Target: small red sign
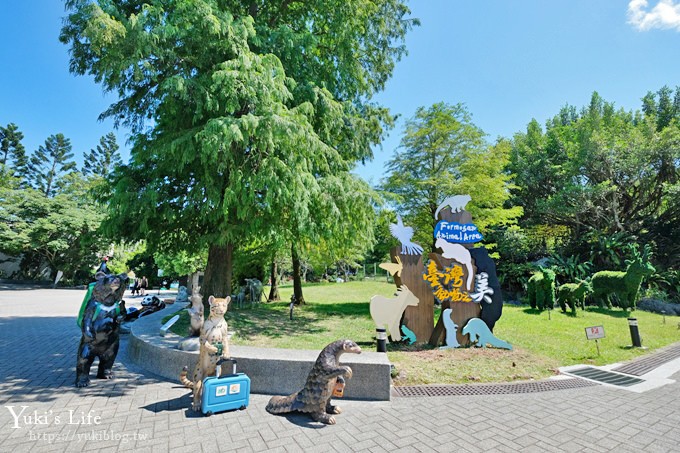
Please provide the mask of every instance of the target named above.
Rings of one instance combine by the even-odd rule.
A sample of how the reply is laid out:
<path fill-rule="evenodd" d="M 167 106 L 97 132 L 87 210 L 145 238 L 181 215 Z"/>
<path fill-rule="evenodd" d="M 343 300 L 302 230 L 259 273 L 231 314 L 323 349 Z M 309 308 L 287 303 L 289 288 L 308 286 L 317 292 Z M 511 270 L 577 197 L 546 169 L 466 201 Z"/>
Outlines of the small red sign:
<path fill-rule="evenodd" d="M 604 338 L 605 336 L 604 326 L 593 326 L 591 327 L 587 327 L 585 328 L 587 339 L 590 340 Z"/>

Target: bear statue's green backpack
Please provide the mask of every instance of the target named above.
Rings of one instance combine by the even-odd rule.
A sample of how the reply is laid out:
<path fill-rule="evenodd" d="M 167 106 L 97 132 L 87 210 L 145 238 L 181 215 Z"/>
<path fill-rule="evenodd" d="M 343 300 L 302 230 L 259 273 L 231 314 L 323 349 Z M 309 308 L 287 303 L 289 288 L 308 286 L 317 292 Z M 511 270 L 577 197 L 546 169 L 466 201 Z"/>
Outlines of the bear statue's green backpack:
<path fill-rule="evenodd" d="M 84 299 L 81 305 L 77 319 L 77 323 L 78 327 L 82 328 L 83 319 L 86 306 L 90 299 L 94 288 L 97 282 L 93 282 L 88 285 L 88 288 Z"/>

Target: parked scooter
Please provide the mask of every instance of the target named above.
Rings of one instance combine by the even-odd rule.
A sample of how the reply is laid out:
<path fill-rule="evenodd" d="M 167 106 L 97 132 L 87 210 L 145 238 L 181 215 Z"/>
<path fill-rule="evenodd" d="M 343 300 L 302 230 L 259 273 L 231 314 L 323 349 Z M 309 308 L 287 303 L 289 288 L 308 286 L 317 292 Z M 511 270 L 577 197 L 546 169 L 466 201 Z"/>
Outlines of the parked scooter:
<path fill-rule="evenodd" d="M 161 299 L 154 295 L 146 295 L 141 303 L 142 308 L 138 309 L 134 307 L 128 307 L 126 314 L 125 321 L 131 321 L 156 312 L 166 307 L 165 303 Z"/>

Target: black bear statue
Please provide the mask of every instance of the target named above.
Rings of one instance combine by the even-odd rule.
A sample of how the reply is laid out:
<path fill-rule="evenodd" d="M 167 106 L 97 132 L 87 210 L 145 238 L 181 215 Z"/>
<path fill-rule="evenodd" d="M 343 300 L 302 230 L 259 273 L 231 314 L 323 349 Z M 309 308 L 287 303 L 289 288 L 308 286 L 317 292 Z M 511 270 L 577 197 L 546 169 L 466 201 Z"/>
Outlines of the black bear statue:
<path fill-rule="evenodd" d="M 129 278 L 126 274 L 112 275 L 99 271 L 96 275 L 96 282 L 92 291 L 91 296 L 84 309 L 81 328 L 82 334 L 78 351 L 75 387 L 85 387 L 90 383 L 89 372 L 95 358 L 99 358 L 97 378 L 104 379 L 113 379 L 112 369 L 119 347 L 119 326 L 126 313 L 125 304 L 122 298 L 128 283 Z"/>

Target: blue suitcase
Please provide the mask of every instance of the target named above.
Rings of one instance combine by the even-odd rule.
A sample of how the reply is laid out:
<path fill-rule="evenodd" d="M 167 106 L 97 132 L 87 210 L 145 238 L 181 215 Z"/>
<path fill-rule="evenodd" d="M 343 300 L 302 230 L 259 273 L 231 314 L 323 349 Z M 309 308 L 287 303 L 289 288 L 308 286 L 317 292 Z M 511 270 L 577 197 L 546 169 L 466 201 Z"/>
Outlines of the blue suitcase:
<path fill-rule="evenodd" d="M 232 359 L 220 359 L 217 364 L 216 376 L 208 377 L 204 379 L 203 384 L 201 407 L 201 412 L 205 415 L 209 416 L 215 413 L 236 409 L 243 410 L 248 406 L 250 397 L 250 386 L 251 382 L 249 377 L 243 373 L 236 373 L 236 360 Z M 233 373 L 225 376 L 220 376 L 222 363 L 232 361 L 233 363 Z"/>

